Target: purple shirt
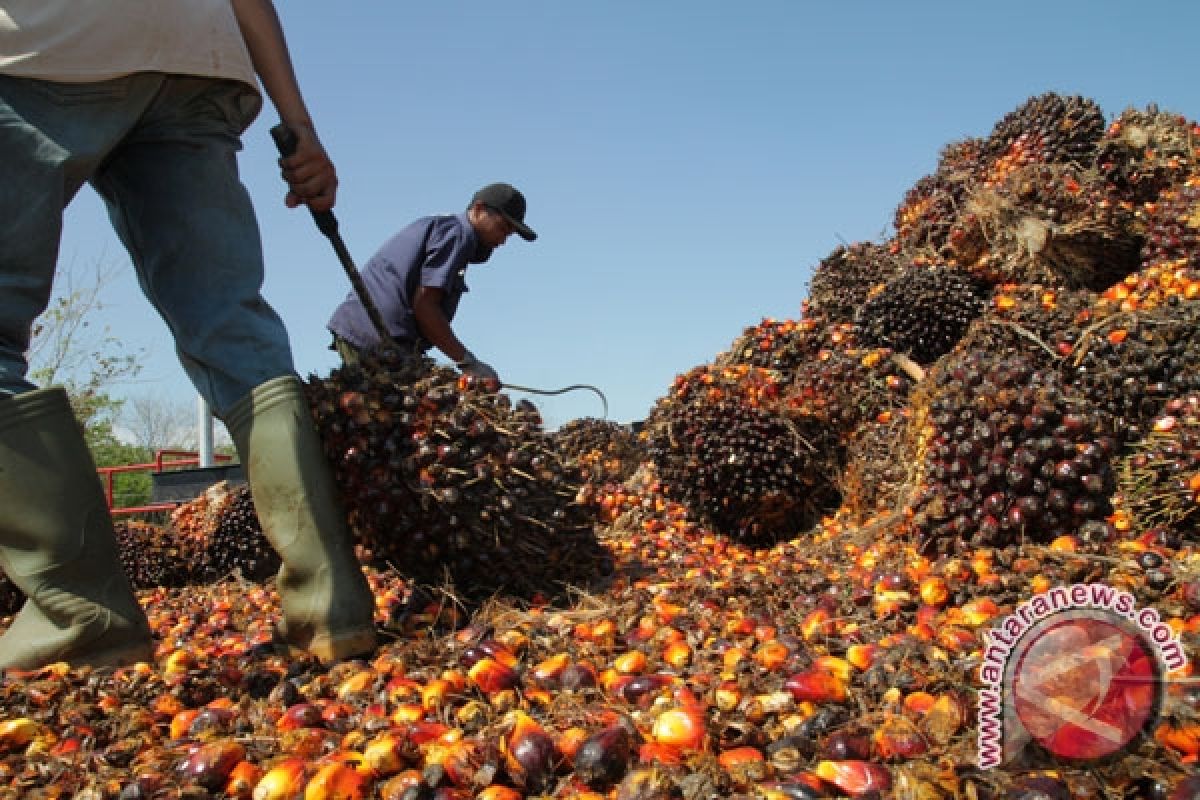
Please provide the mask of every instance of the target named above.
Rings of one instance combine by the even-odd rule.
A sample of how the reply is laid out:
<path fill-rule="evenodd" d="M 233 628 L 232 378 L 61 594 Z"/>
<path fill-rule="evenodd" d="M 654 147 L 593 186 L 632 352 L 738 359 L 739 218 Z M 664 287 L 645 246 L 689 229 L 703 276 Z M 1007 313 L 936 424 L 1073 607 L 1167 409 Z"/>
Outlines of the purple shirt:
<path fill-rule="evenodd" d="M 424 217 L 413 222 L 384 243 L 361 271 L 363 282 L 393 338 L 418 342 L 424 351 L 431 345 L 422 338 L 412 311 L 412 302 L 420 285 L 443 290 L 442 310 L 447 320 L 453 319 L 462 294 L 467 291 L 465 271 L 471 257 L 479 246 L 479 240 L 465 213 Z M 359 348 L 368 349 L 377 345 L 380 338 L 356 294 L 352 290 L 334 312 L 327 325 L 329 330 Z"/>

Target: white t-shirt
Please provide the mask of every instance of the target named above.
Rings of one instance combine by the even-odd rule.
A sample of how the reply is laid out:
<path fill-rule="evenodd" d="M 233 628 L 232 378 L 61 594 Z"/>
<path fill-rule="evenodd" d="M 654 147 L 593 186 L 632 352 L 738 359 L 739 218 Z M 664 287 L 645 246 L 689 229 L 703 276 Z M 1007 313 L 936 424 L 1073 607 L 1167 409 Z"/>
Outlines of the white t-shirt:
<path fill-rule="evenodd" d="M 146 71 L 235 79 L 259 89 L 252 63 L 229 0 L 0 0 L 0 73 L 60 82 L 94 82 Z"/>

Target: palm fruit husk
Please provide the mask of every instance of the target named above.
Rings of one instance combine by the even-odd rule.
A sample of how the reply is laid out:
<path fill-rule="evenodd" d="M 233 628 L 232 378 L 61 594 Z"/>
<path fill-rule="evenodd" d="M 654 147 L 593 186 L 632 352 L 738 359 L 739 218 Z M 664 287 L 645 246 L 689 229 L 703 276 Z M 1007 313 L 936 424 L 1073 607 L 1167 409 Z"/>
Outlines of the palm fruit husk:
<path fill-rule="evenodd" d="M 646 457 L 645 449 L 638 437 L 629 427 L 612 421 L 588 417 L 571 420 L 558 428 L 553 434 L 553 442 L 566 467 L 578 469 L 583 480 L 596 484 L 620 483 L 628 479 Z"/>
<path fill-rule="evenodd" d="M 407 358 L 383 349 L 367 357 L 360 366 L 340 366 L 325 377 L 310 376 L 306 383 L 308 399 L 357 541 L 374 557 L 420 583 L 441 584 L 448 581 L 460 598 L 472 600 L 500 592 L 522 597 L 560 595 L 568 585 L 585 585 L 608 572 L 611 558 L 593 534 L 593 510 L 575 501 L 583 477 L 563 463 L 534 406 L 523 402 L 514 407 L 507 395 L 494 393 L 481 381 L 459 376 L 425 358 Z"/>

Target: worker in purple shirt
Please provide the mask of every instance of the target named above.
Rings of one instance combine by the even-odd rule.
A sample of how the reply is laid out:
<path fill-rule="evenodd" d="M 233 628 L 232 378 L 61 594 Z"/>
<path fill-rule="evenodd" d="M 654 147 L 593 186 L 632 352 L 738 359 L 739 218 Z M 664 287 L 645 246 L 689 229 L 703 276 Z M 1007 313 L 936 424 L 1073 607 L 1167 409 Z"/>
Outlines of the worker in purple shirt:
<path fill-rule="evenodd" d="M 369 261 L 361 273 L 364 284 L 390 334 L 402 351 L 422 353 L 435 346 L 465 374 L 500 382 L 495 369 L 478 359 L 458 338 L 451 327 L 462 294 L 467 291 L 465 273 L 468 265 L 486 262 L 494 250 L 515 232 L 528 242 L 536 239 L 536 233 L 524 222 L 526 203 L 523 194 L 507 183 L 493 183 L 476 192 L 466 210 L 461 214 L 429 216 L 416 220 L 389 239 Z M 327 326 L 333 335 L 333 346 L 346 364 L 357 364 L 362 353 L 379 346 L 381 339 L 357 294 L 352 291 L 334 312 Z"/>

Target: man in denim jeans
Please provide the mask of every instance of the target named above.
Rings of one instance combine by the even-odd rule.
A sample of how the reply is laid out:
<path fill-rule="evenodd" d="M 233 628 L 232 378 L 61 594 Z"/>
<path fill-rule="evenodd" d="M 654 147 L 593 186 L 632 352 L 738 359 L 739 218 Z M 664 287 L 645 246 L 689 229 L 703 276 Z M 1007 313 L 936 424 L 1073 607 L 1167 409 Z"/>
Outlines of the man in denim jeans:
<path fill-rule="evenodd" d="M 65 207 L 86 181 L 102 196 L 147 298 L 171 329 L 181 363 L 200 394 L 226 424 L 239 452 L 263 529 L 284 562 L 277 579 L 283 614 L 283 642 L 327 661 L 367 653 L 375 647 L 374 600 L 354 554 L 342 510 L 295 370 L 286 329 L 261 294 L 263 259 L 255 214 L 236 170 L 240 136 L 260 110 L 259 79 L 281 119 L 298 135 L 296 153 L 280 162 L 289 190 L 285 203 L 325 211 L 334 205 L 337 181 L 333 165 L 319 142 L 297 83 L 278 18 L 270 0 L 0 0 L 0 567 L 28 598 L 0 641 L 0 668 L 30 669 L 55 661 L 103 666 L 152 658 L 153 646 L 147 621 L 122 571 L 101 485 L 64 391 L 34 387 L 26 378 L 32 324 L 49 303 Z"/>

